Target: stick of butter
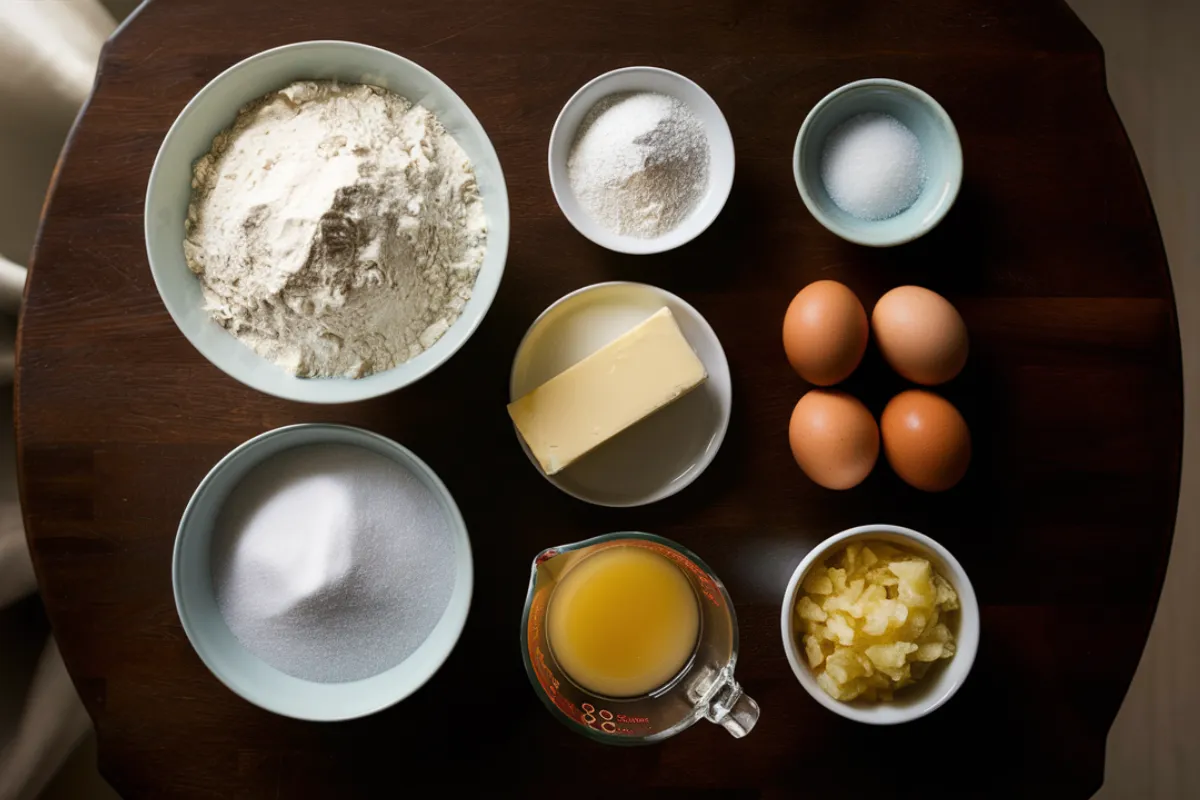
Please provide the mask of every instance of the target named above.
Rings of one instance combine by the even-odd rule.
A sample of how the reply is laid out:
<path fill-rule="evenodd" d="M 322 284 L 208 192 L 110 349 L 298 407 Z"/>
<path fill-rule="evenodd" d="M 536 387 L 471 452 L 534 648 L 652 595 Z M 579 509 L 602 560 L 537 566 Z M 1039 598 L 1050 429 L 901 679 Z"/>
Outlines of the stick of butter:
<path fill-rule="evenodd" d="M 705 367 L 690 346 L 669 309 L 665 307 L 634 328 L 508 406 L 510 416 L 546 474 L 552 476 L 614 436 L 697 387 L 708 379 Z"/>

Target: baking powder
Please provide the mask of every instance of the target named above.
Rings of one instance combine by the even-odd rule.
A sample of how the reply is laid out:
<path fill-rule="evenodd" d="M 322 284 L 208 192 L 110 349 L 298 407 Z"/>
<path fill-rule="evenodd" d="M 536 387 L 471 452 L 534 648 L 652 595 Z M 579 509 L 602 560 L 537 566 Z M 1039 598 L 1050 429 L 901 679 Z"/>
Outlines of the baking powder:
<path fill-rule="evenodd" d="M 619 94 L 604 98 L 584 117 L 567 161 L 570 186 L 586 212 L 597 222 L 612 232 L 640 238 L 657 238 L 678 226 L 693 210 L 708 188 L 710 151 L 703 124 L 681 100 L 663 94 L 645 92 Z"/>

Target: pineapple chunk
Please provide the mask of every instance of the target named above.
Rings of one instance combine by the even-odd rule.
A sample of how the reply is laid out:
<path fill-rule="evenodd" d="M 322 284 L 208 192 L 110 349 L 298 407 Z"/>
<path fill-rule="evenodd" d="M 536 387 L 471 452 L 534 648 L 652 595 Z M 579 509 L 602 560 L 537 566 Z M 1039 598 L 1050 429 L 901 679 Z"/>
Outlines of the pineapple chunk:
<path fill-rule="evenodd" d="M 872 569 L 867 572 L 865 577 L 870 583 L 884 587 L 899 585 L 899 580 L 886 564 Z"/>
<path fill-rule="evenodd" d="M 879 559 L 869 546 L 864 546 L 861 551 L 859 559 L 861 564 L 861 567 L 864 572 L 878 563 Z"/>
<path fill-rule="evenodd" d="M 830 612 L 838 611 L 849 612 L 854 606 L 865 589 L 865 581 L 861 578 L 850 581 L 842 591 L 826 598 L 822 606 L 825 611 Z"/>
<path fill-rule="evenodd" d="M 831 677 L 827 671 L 822 671 L 817 674 L 817 681 L 819 686 L 828 694 L 836 700 L 846 700 L 851 699 L 843 689 L 842 685 L 838 683 Z"/>
<path fill-rule="evenodd" d="M 889 564 L 889 568 L 899 579 L 899 599 L 907 605 L 932 606 L 936 600 L 936 594 L 931 581 L 931 564 L 925 559 L 915 559 L 910 561 L 894 561 Z"/>
<path fill-rule="evenodd" d="M 833 585 L 828 575 L 824 569 L 814 569 L 809 572 L 802 584 L 802 588 L 810 595 L 830 595 L 833 591 Z"/>
<path fill-rule="evenodd" d="M 884 587 L 873 585 L 867 587 L 857 600 L 847 610 L 850 615 L 856 619 L 864 619 L 869 610 L 876 608 L 882 603 L 887 602 L 886 591 Z"/>
<path fill-rule="evenodd" d="M 847 586 L 846 581 L 847 573 L 845 569 L 831 568 L 826 571 L 832 584 L 834 592 L 839 594 L 845 591 Z"/>
<path fill-rule="evenodd" d="M 893 644 L 879 645 L 873 645 L 866 648 L 865 653 L 874 665 L 880 669 L 891 668 L 899 669 L 907 663 L 907 655 L 918 650 L 918 645 L 905 642 L 898 642 Z"/>
<path fill-rule="evenodd" d="M 848 575 L 852 577 L 858 574 L 858 558 L 861 551 L 861 544 L 852 543 L 846 548 L 843 560 L 843 565 Z"/>
<path fill-rule="evenodd" d="M 814 669 L 822 664 L 826 656 L 820 639 L 811 635 L 806 635 L 803 640 L 806 655 L 810 668 Z M 940 648 L 942 645 L 936 645 Z"/>
<path fill-rule="evenodd" d="M 958 595 L 946 580 L 940 576 L 935 574 L 932 578 L 936 593 L 935 605 L 945 611 L 959 610 L 959 606 Z"/>
<path fill-rule="evenodd" d="M 819 622 L 825 622 L 827 618 L 827 613 L 810 598 L 806 596 L 801 598 L 796 610 L 801 619 Z"/>
<path fill-rule="evenodd" d="M 919 645 L 914 657 L 916 661 L 923 662 L 933 662 L 943 657 L 945 645 L 939 642 L 927 642 Z"/>
<path fill-rule="evenodd" d="M 855 635 L 855 629 L 848 623 L 846 615 L 836 612 L 829 615 L 827 622 L 827 630 L 833 634 L 833 638 L 841 645 L 850 645 L 854 643 Z"/>

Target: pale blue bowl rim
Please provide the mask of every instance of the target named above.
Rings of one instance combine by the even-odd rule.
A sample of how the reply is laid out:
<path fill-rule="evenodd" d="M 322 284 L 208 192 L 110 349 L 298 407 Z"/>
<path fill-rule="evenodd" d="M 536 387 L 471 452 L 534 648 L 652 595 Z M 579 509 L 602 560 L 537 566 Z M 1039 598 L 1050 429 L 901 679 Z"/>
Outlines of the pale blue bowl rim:
<path fill-rule="evenodd" d="M 248 702 L 270 712 L 305 721 L 332 722 L 365 717 L 395 705 L 417 691 L 437 673 L 453 651 L 465 626 L 473 593 L 474 576 L 473 559 L 465 521 L 451 493 L 434 470 L 408 448 L 383 435 L 359 427 L 330 423 L 297 423 L 265 431 L 236 446 L 222 457 L 207 473 L 194 490 L 180 518 L 172 553 L 172 588 L 177 615 L 194 652 L 211 674 L 231 691 Z M 466 601 L 461 618 L 454 621 L 455 631 L 450 645 L 437 661 L 436 666 L 409 692 L 401 696 L 382 696 L 343 715 L 329 716 L 306 712 L 302 702 L 286 708 L 275 705 L 265 705 L 245 692 L 236 677 L 220 669 L 202 654 L 195 642 L 205 635 L 190 622 L 181 593 L 181 543 L 200 505 L 202 495 L 219 474 L 250 452 L 271 439 L 294 437 L 306 431 L 321 431 L 338 436 L 366 436 L 399 454 L 407 461 L 402 466 L 415 469 L 428 477 L 435 491 L 445 502 L 451 528 L 463 532 L 467 572 L 460 579 L 465 582 Z"/>
<path fill-rule="evenodd" d="M 826 228 L 843 239 L 866 246 L 885 247 L 907 243 L 919 238 L 938 225 L 953 205 L 961 187 L 963 164 L 961 141 L 952 119 L 939 102 L 922 89 L 902 81 L 888 78 L 865 78 L 848 83 L 830 92 L 811 109 L 803 122 L 795 142 L 793 153 L 793 176 L 804 204 L 816 219 Z M 890 239 L 869 239 L 859 235 L 828 217 L 808 191 L 801 170 L 801 153 L 802 143 L 810 131 L 814 120 L 838 97 L 851 91 L 869 87 L 879 87 L 910 95 L 942 121 L 948 131 L 951 147 L 947 154 L 955 165 L 951 177 L 951 184 L 936 212 L 925 225 L 916 227 Z"/>

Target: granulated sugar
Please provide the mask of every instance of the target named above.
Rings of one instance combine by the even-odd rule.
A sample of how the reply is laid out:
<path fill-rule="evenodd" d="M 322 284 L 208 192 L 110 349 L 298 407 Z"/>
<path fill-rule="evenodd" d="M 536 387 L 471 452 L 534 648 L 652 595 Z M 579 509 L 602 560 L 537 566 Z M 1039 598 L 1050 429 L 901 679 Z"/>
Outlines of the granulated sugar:
<path fill-rule="evenodd" d="M 568 158 L 568 174 L 572 190 L 588 215 L 609 231 L 640 238 L 657 238 L 678 226 L 689 215 L 708 188 L 710 150 L 703 124 L 682 101 L 663 94 L 644 92 L 616 94 L 602 99 L 583 119 Z"/>
<path fill-rule="evenodd" d="M 881 113 L 869 112 L 850 118 L 829 134 L 822 154 L 821 175 L 827 192 L 836 205 L 853 216 L 866 220 L 883 220 L 899 214 L 913 204 L 919 196 L 925 183 L 926 167 L 920 142 L 910 129 L 894 117 Z"/>
<path fill-rule="evenodd" d="M 317 682 L 346 682 L 370 677 L 399 664 L 423 643 L 442 616 L 451 595 L 456 574 L 455 544 L 437 498 L 411 473 L 387 457 L 350 445 L 322 444 L 286 450 L 253 469 L 232 492 L 217 520 L 211 566 L 217 604 L 232 633 L 250 652 L 289 675 Z"/>

